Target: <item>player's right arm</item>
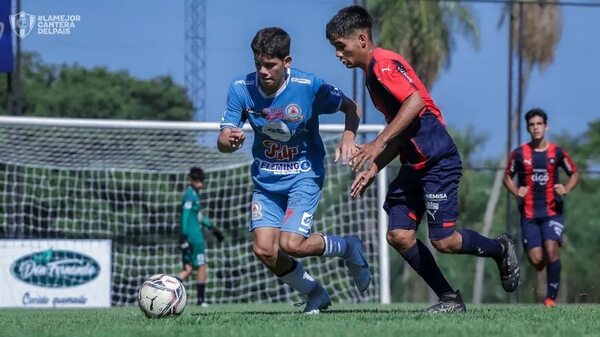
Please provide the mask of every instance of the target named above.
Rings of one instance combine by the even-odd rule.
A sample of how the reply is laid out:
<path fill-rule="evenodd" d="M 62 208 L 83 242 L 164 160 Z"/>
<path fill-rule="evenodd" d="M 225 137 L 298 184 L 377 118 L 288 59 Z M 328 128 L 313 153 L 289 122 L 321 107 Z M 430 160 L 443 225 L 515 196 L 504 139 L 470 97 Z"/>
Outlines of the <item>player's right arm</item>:
<path fill-rule="evenodd" d="M 243 145 L 246 138 L 244 132 L 241 128 L 245 121 L 243 100 L 241 99 L 244 81 L 236 81 L 230 85 L 230 87 L 227 99 L 226 108 L 223 116 L 221 120 L 220 130 L 217 142 L 217 147 L 220 152 L 229 153 L 239 150 Z"/>
<path fill-rule="evenodd" d="M 503 183 L 510 193 L 519 198 L 524 198 L 528 190 L 526 186 L 517 187 L 513 180 L 513 178 L 516 173 L 517 167 L 519 163 L 516 152 L 513 151 L 508 161 L 503 180 Z"/>

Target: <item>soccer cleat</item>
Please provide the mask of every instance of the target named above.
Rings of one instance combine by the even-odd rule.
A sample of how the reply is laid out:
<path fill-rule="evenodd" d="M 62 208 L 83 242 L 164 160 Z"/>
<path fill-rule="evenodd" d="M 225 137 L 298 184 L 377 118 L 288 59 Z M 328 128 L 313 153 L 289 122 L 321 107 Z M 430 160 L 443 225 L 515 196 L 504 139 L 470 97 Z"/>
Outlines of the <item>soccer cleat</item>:
<path fill-rule="evenodd" d="M 326 290 L 322 286 L 321 284 L 317 283 L 314 288 L 310 292 L 305 302 L 306 304 L 304 309 L 304 313 L 310 315 L 315 314 L 319 314 L 323 310 L 327 309 L 331 304 L 331 300 Z"/>
<path fill-rule="evenodd" d="M 348 268 L 358 290 L 362 292 L 366 291 L 369 286 L 371 279 L 371 274 L 369 270 L 369 266 L 364 254 L 361 240 L 355 236 L 346 237 L 347 248 L 343 258 L 346 266 Z"/>
<path fill-rule="evenodd" d="M 506 292 L 513 292 L 518 286 L 520 277 L 520 271 L 518 259 L 516 255 L 515 246 L 514 242 L 509 234 L 503 232 L 496 240 L 502 245 L 503 251 L 501 258 L 496 261 L 500 274 L 502 286 Z"/>
<path fill-rule="evenodd" d="M 556 307 L 556 303 L 554 299 L 548 298 L 546 298 L 543 303 L 545 307 Z"/>
<path fill-rule="evenodd" d="M 466 307 L 464 303 L 461 295 L 459 291 L 446 293 L 441 296 L 438 303 L 426 309 L 425 312 L 429 314 L 450 313 L 462 313 L 466 312 Z"/>

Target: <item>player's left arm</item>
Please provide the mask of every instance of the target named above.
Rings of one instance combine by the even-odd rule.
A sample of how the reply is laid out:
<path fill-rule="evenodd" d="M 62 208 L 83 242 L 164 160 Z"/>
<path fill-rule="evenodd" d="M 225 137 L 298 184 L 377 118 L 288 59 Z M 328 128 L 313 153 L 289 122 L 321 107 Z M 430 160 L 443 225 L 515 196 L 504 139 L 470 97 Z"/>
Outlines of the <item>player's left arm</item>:
<path fill-rule="evenodd" d="M 372 141 L 366 144 L 351 158 L 351 162 L 353 169 L 357 170 L 367 163 L 371 164 L 383 151 L 390 141 L 394 139 L 411 125 L 425 106 L 425 103 L 416 86 L 415 81 L 406 71 L 405 67 L 398 60 L 388 60 L 374 66 L 373 70 L 380 82 L 401 104 L 400 108 L 394 117 L 379 135 Z"/>
<path fill-rule="evenodd" d="M 563 148 L 562 153 L 562 158 L 560 158 L 559 164 L 563 169 L 569 176 L 569 179 L 566 185 L 559 184 L 555 184 L 554 187 L 555 191 L 560 195 L 565 195 L 571 192 L 575 188 L 579 181 L 580 177 L 579 173 L 574 163 L 566 151 Z"/>

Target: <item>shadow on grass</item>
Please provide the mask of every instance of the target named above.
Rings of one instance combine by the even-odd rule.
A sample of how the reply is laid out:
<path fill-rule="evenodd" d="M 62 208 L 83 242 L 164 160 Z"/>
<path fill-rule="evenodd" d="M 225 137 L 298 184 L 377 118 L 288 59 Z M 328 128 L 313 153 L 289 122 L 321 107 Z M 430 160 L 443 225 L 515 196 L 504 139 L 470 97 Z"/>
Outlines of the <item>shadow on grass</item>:
<path fill-rule="evenodd" d="M 398 308 L 382 309 L 329 309 L 322 312 L 321 315 L 351 314 L 404 314 L 421 314 L 426 315 L 428 314 L 421 309 L 402 309 Z M 237 311 L 219 312 L 215 311 L 199 312 L 190 313 L 190 316 L 206 317 L 216 315 L 230 314 L 241 315 L 253 315 L 276 316 L 295 316 L 303 314 L 301 310 L 297 311 L 267 310 L 263 311 L 252 310 L 250 311 Z"/>

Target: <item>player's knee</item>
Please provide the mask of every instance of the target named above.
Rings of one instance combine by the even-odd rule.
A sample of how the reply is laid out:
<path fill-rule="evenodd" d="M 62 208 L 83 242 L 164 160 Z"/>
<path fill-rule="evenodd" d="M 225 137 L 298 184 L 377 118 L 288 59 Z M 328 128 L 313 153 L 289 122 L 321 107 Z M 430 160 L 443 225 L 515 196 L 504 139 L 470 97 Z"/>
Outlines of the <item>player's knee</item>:
<path fill-rule="evenodd" d="M 263 247 L 259 245 L 255 244 L 254 244 L 253 248 L 255 256 L 265 263 L 267 263 L 270 261 L 275 261 L 277 258 L 277 251 L 278 251 L 277 247 Z"/>
<path fill-rule="evenodd" d="M 443 253 L 451 253 L 455 252 L 455 245 L 453 241 L 449 238 L 445 238 L 447 239 L 437 240 L 432 240 L 430 241 L 435 249 L 440 252 Z"/>
<path fill-rule="evenodd" d="M 387 232 L 386 238 L 388 243 L 396 249 L 402 251 L 408 250 L 410 248 L 416 243 L 416 238 L 412 233 L 408 231 L 403 231 L 393 230 Z"/>
<path fill-rule="evenodd" d="M 294 257 L 302 257 L 305 255 L 303 250 L 302 243 L 303 242 L 299 242 L 291 240 L 282 240 L 280 243 L 280 248 L 287 254 Z"/>
<path fill-rule="evenodd" d="M 541 271 L 544 269 L 545 265 L 545 263 L 543 257 L 539 256 L 541 257 L 530 257 L 530 261 L 532 265 L 537 271 Z"/>

